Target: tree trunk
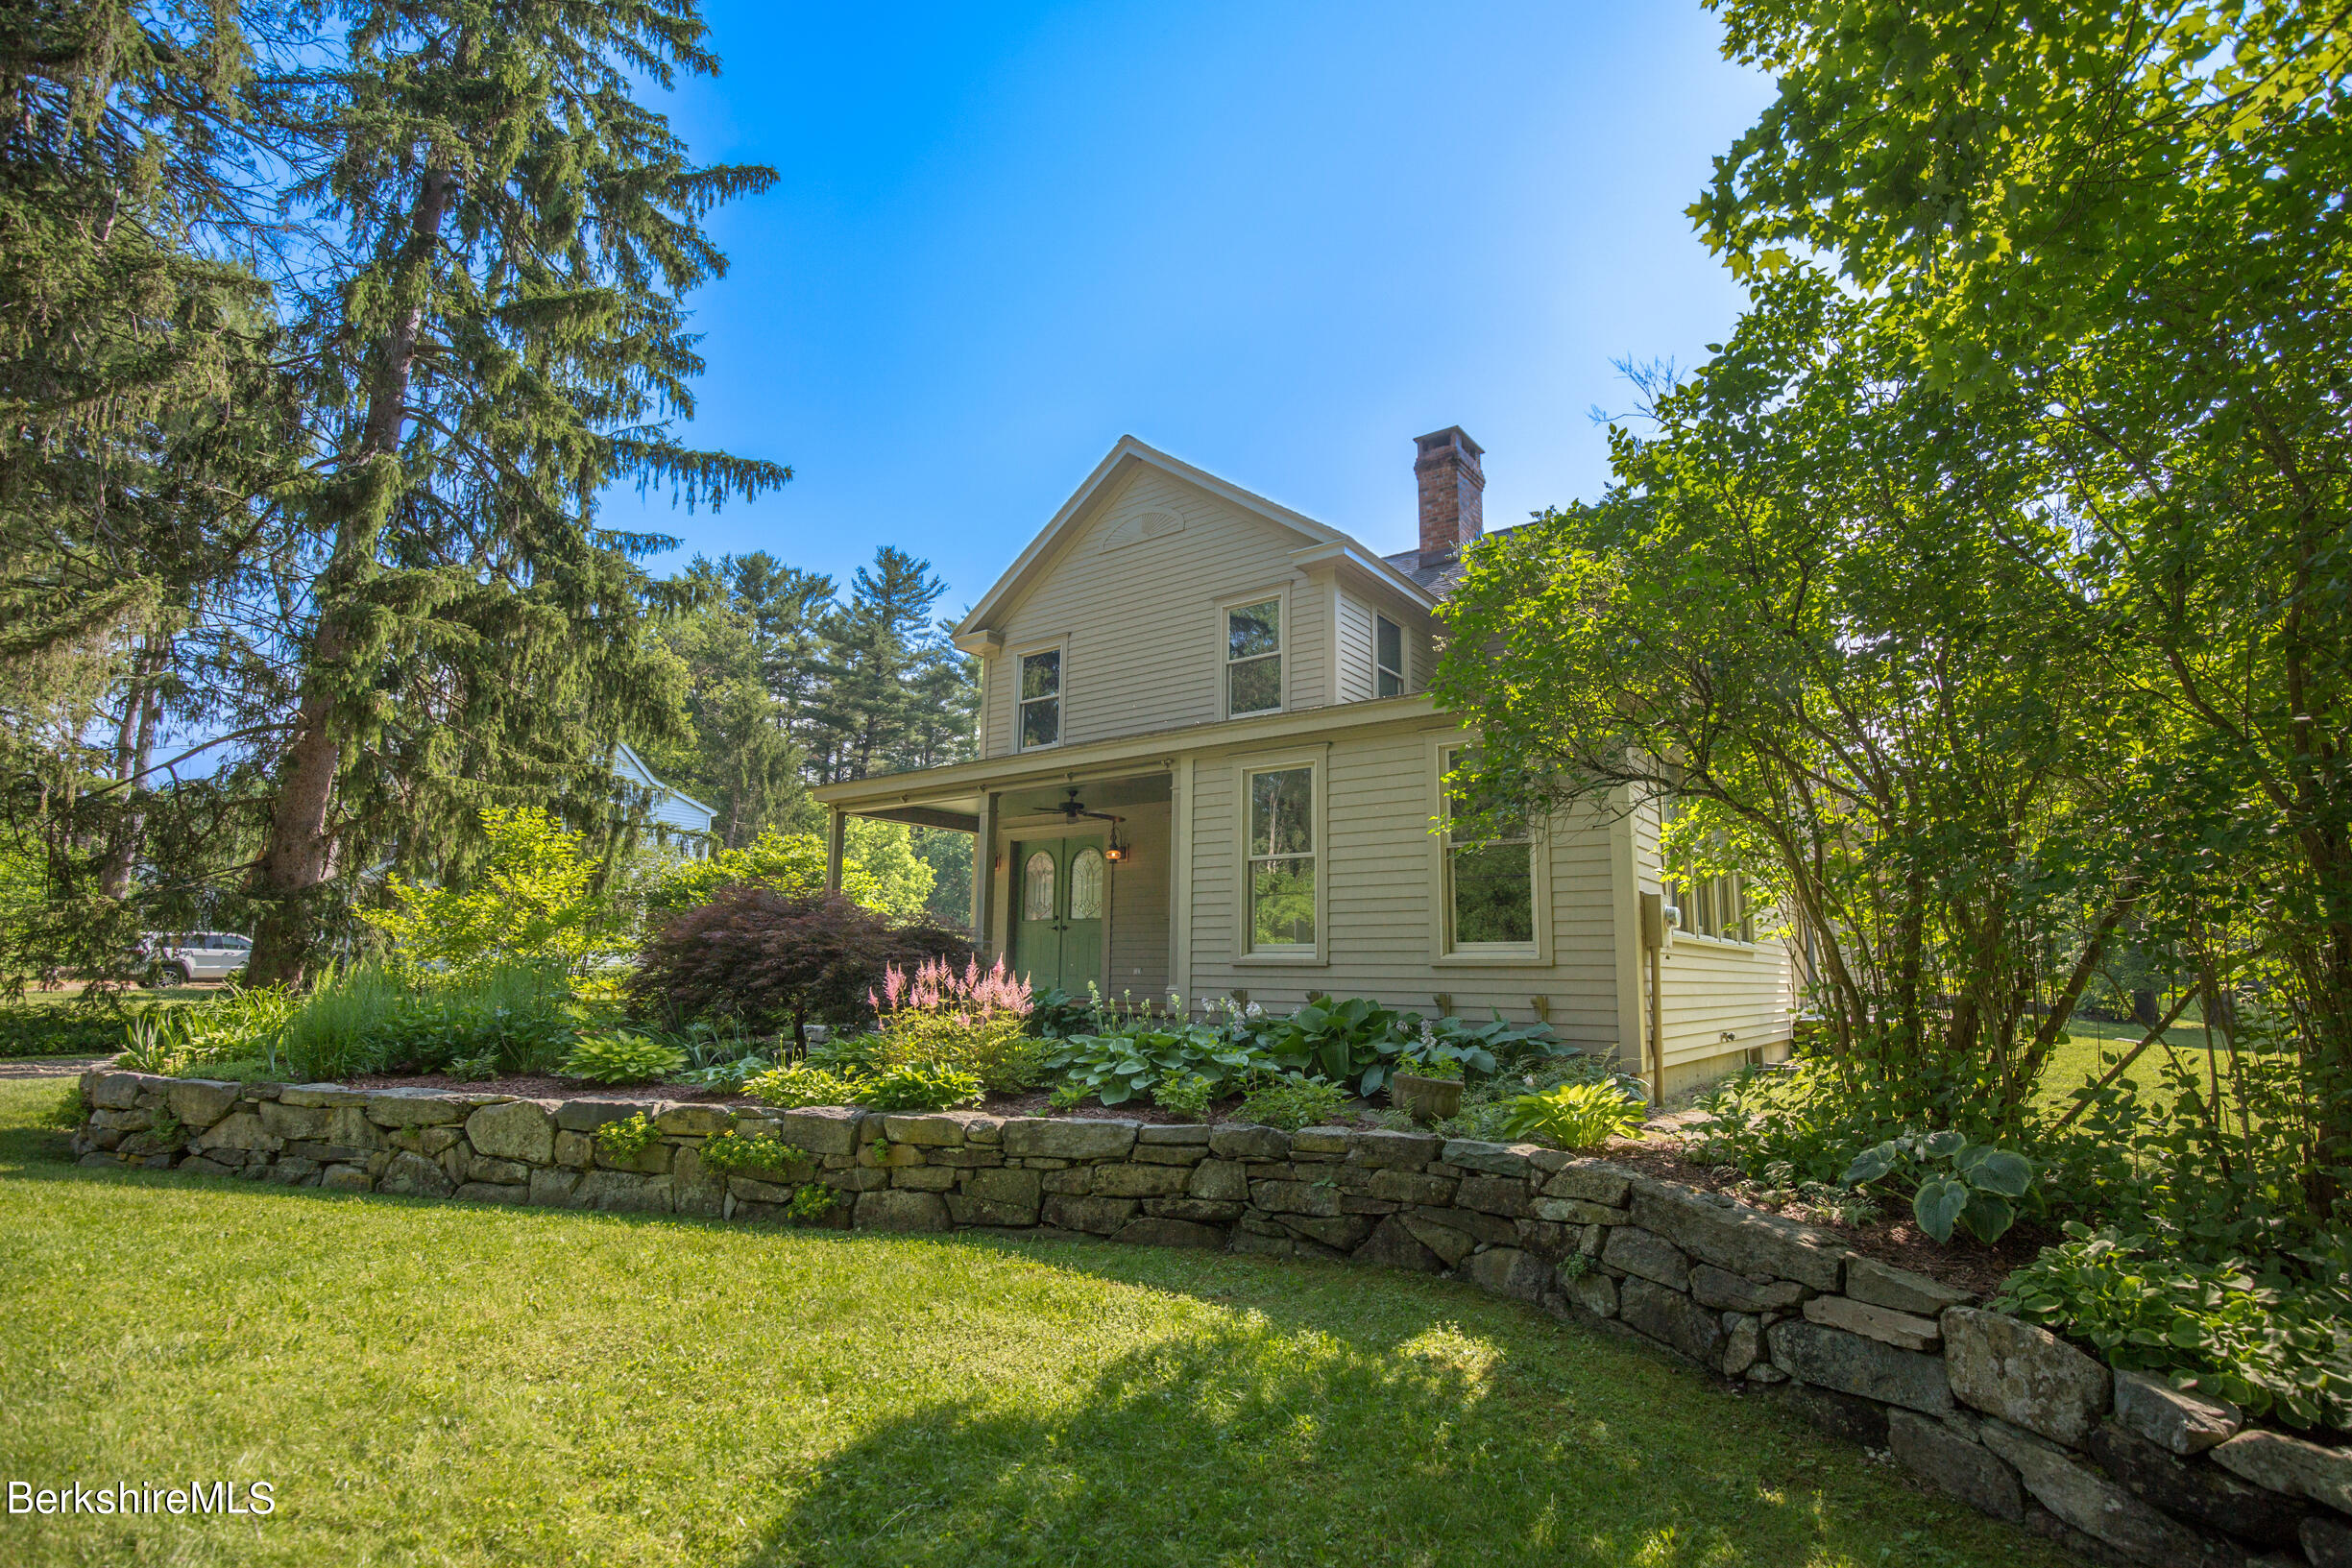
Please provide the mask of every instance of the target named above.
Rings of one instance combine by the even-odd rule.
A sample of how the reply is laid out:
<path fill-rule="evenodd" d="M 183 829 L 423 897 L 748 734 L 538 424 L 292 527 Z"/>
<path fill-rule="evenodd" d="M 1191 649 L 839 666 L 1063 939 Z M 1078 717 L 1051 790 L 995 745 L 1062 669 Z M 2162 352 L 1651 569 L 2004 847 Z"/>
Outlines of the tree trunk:
<path fill-rule="evenodd" d="M 417 345 L 437 246 L 454 188 L 453 176 L 438 166 L 425 172 L 392 284 L 402 302 L 390 331 L 376 345 L 376 368 L 360 441 L 342 466 L 333 501 L 336 528 L 332 556 L 321 576 L 319 618 L 304 669 L 296 719 L 282 765 L 266 845 L 255 868 L 255 890 L 262 907 L 248 971 L 252 984 L 300 984 L 305 976 L 315 936 L 315 898 L 333 871 L 334 848 L 329 817 L 345 737 L 340 709 L 345 695 L 337 667 L 352 650 L 355 636 L 353 591 L 372 576 L 381 527 L 393 495 Z"/>

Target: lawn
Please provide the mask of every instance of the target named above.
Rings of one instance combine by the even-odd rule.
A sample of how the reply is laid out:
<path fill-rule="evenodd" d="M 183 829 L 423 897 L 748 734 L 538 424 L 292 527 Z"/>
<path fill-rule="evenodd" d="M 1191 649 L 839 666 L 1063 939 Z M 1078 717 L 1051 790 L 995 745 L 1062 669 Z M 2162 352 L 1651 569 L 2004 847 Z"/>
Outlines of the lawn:
<path fill-rule="evenodd" d="M 2054 1048 L 2040 1083 L 2039 1098 L 2049 1104 L 2069 1106 L 2085 1084 L 2100 1077 L 2113 1065 L 2101 1057 L 2126 1053 L 2147 1034 L 2146 1027 L 2130 1024 L 2104 1022 L 2076 1016 L 2066 1024 L 2067 1042 Z M 2166 1059 L 2162 1047 L 2152 1045 L 2124 1073 L 2150 1100 L 2169 1104 L 2172 1097 L 2159 1072 Z M 2166 1030 L 2164 1044 L 2178 1053 L 2184 1064 L 2204 1071 L 2206 1037 L 2202 1023 L 2186 1019 Z"/>
<path fill-rule="evenodd" d="M 0 1516 L 0 1561 L 37 1564 L 2060 1564 L 2050 1548 L 1907 1485 L 1899 1472 L 1638 1347 L 1443 1281 L 1246 1258 L 975 1238 L 877 1238 L 363 1197 L 72 1166 L 41 1121 L 60 1080 L 0 1082 L 0 1278 L 8 1283 L 0 1477 L 54 1483 L 270 1481 L 279 1505 L 269 1518 Z"/>

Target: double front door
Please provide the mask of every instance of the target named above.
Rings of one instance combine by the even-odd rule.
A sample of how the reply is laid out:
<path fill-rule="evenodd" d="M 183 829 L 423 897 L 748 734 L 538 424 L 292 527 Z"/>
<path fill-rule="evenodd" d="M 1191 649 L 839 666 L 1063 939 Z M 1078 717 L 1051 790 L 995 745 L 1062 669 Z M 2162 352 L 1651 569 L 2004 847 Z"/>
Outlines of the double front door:
<path fill-rule="evenodd" d="M 1102 981 L 1108 875 L 1100 834 L 1015 842 L 1012 846 L 1013 890 L 1012 966 L 1038 993 L 1054 987 L 1082 997 L 1090 981 Z"/>

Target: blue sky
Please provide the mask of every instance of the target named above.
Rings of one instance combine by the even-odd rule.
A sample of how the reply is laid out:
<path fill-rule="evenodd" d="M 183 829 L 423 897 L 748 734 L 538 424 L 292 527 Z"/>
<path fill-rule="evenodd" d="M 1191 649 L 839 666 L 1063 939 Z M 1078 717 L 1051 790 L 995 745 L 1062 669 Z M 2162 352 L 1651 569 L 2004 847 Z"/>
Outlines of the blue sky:
<path fill-rule="evenodd" d="M 1366 4 L 780 7 L 718 0 L 707 12 L 724 75 L 685 84 L 666 104 L 699 160 L 765 162 L 782 175 L 775 189 L 713 215 L 733 271 L 692 301 L 708 365 L 689 440 L 793 465 L 796 480 L 758 501 L 693 516 L 624 491 L 608 498 L 607 521 L 679 535 L 686 555 L 761 549 L 842 578 L 886 542 L 931 559 L 950 587 L 943 611 L 973 601 L 1124 432 L 1394 551 L 1415 538 L 1411 436 L 1458 422 L 1487 448 L 1489 522 L 1595 494 L 1606 477 L 1605 442 L 1588 411 L 1628 404 L 1616 358 L 1697 360 L 1730 328 L 1741 297 L 1684 216 L 1718 155 L 1768 101 L 1769 83 L 1722 60 L 1716 22 L 1695 4 L 1418 7 Z"/>

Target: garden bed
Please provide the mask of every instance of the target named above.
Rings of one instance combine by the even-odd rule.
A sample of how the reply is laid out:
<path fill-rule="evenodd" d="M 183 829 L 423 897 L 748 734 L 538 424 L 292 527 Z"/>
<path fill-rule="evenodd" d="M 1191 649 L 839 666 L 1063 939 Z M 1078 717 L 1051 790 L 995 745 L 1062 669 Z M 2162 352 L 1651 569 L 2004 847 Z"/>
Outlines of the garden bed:
<path fill-rule="evenodd" d="M 2032 1261 L 2043 1247 L 2060 1239 L 2060 1231 L 2033 1220 L 2021 1220 L 1993 1244 L 1979 1242 L 1962 1233 L 1941 1244 L 1924 1233 L 1901 1210 L 1869 1226 L 1834 1221 L 1801 1204 L 1774 1204 L 1758 1200 L 1736 1170 L 1698 1160 L 1679 1137 L 1655 1135 L 1638 1141 L 1613 1140 L 1595 1152 L 1612 1162 L 1699 1190 L 1734 1196 L 1743 1204 L 1765 1212 L 1782 1214 L 1837 1236 L 1853 1251 L 1935 1279 L 1980 1297 L 1992 1297 L 2009 1273 Z"/>
<path fill-rule="evenodd" d="M 549 1075 L 521 1075 L 475 1081 L 459 1080 L 445 1074 L 357 1074 L 336 1082 L 359 1090 L 425 1089 L 461 1094 L 492 1094 L 542 1100 L 589 1098 L 647 1103 L 669 1101 L 753 1107 L 760 1103 L 745 1094 L 669 1083 L 609 1086 Z M 973 1109 L 999 1116 L 1127 1120 L 1160 1124 L 1218 1123 L 1235 1119 L 1241 1098 L 1237 1095 L 1215 1102 L 1200 1113 L 1168 1109 L 1144 1098 L 1110 1107 L 1094 1102 L 1067 1108 L 1054 1107 L 1047 1090 L 989 1095 Z M 1372 1126 L 1372 1106 L 1357 1099 L 1329 1120 L 1333 1125 Z"/>

